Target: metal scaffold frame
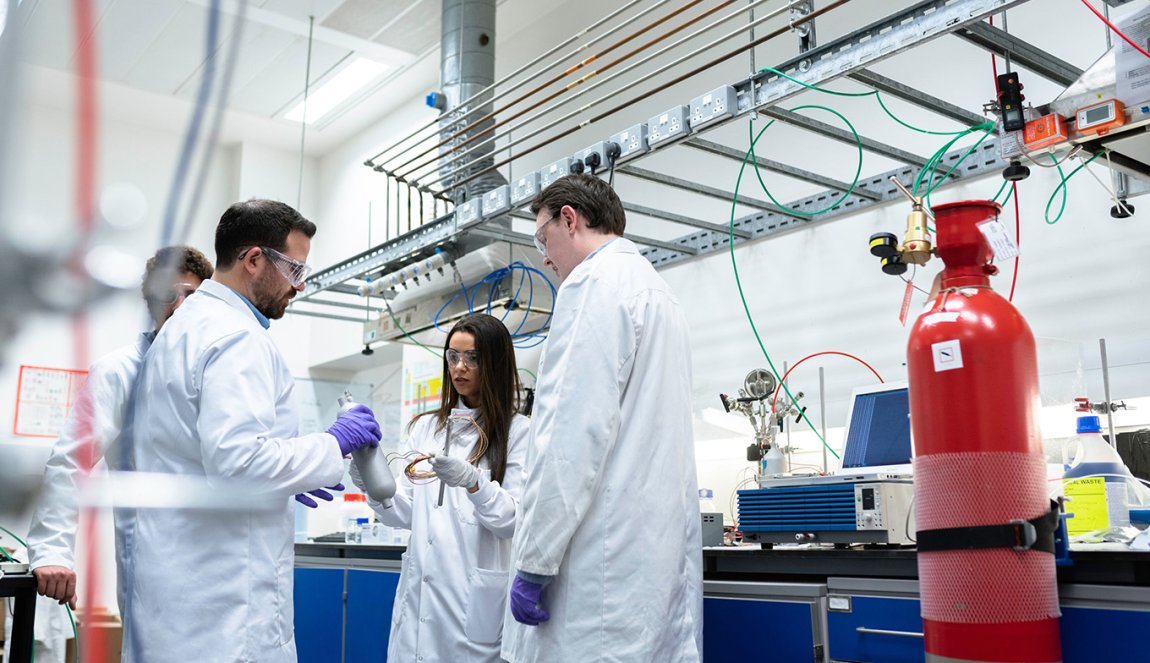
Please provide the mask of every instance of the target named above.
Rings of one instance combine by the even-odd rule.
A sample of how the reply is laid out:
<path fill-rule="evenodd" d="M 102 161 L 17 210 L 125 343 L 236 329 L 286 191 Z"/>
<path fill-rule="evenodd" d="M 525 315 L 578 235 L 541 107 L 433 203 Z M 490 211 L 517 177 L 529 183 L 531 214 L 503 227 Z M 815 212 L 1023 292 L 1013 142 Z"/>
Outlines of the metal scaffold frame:
<path fill-rule="evenodd" d="M 1015 63 L 1064 86 L 1081 72 L 1075 68 L 1006 32 L 983 23 L 986 18 L 1022 4 L 1028 0 L 924 0 L 844 36 L 804 52 L 774 68 L 811 84 L 821 85 L 839 78 L 848 79 L 960 123 L 971 125 L 986 121 L 982 116 L 867 69 L 871 65 L 934 39 L 951 34 L 999 55 L 1009 54 Z M 828 207 L 848 190 L 849 184 L 773 160 L 757 158 L 758 167 L 827 188 L 822 192 L 779 206 L 744 195 L 740 203 L 758 210 L 733 221 L 735 245 L 874 207 L 903 197 L 887 178 L 893 177 L 909 187 L 928 159 L 862 135 L 858 139 L 862 149 L 905 165 L 857 182 L 851 198 L 817 218 L 788 214 L 788 210 L 810 212 Z M 498 241 L 531 246 L 531 236 L 508 229 L 510 217 L 533 219 L 522 211 L 514 211 L 462 225 L 451 212 L 312 276 L 297 300 L 308 301 L 321 292 L 332 289 L 354 292 L 348 283 L 399 268 L 440 248 L 453 246 L 456 256 Z M 681 147 L 741 162 L 744 152 L 702 137 L 714 129 L 757 113 L 856 146 L 856 136 L 840 128 L 777 107 L 780 103 L 804 90 L 802 86 L 770 72 L 761 72 L 732 85 L 737 93 L 738 111 L 733 116 L 701 126 L 685 139 L 637 156 L 615 169 L 618 176 L 638 177 L 697 195 L 732 201 L 735 194 L 635 166 L 644 156 Z M 724 225 L 648 206 L 626 203 L 629 213 L 689 227 L 691 232 L 670 241 L 627 235 L 642 248 L 642 253 L 658 268 L 728 248 L 732 232 Z M 950 175 L 953 182 L 985 175 L 1002 169 L 996 140 L 986 140 Z M 938 168 L 943 173 L 963 157 L 965 149 L 947 153 Z"/>

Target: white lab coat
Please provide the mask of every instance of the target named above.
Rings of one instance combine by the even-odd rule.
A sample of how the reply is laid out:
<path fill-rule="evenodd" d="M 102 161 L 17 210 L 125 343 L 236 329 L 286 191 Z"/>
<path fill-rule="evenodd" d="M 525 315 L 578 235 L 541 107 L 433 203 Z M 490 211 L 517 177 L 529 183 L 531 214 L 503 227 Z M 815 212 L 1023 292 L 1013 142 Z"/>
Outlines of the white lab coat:
<path fill-rule="evenodd" d="M 102 357 L 91 365 L 85 387 L 73 408 L 47 462 L 40 498 L 33 516 L 28 536 L 30 562 L 33 569 L 45 566 L 60 566 L 75 569 L 75 543 L 79 516 L 78 481 L 82 472 L 79 453 L 90 441 L 95 447 L 95 460 L 105 459 L 110 468 L 118 469 L 121 464 L 119 440 L 124 423 L 126 407 L 144 355 L 151 343 L 154 333 L 140 333 L 135 343 L 120 348 Z M 119 609 L 123 612 L 123 592 L 122 579 L 125 546 L 123 542 L 131 530 L 130 513 L 119 509 L 115 511 L 117 594 Z"/>
<path fill-rule="evenodd" d="M 702 554 L 691 414 L 691 360 L 686 317 L 670 289 L 632 242 L 619 237 L 576 267 L 559 289 L 550 333 L 541 364 L 527 460 L 527 479 L 512 551 L 517 570 L 554 577 L 541 596 L 551 620 L 535 627 L 519 624 L 507 610 L 502 654 L 511 663 L 586 661 L 681 663 L 702 660 Z"/>
<path fill-rule="evenodd" d="M 232 289 L 209 279 L 165 323 L 142 365 L 135 433 L 129 441 L 137 470 L 201 476 L 209 482 L 219 479 L 250 482 L 252 492 L 283 496 L 282 509 L 270 511 L 245 508 L 216 512 L 174 509 L 139 509 L 127 564 L 124 663 L 184 662 L 296 662 L 293 622 L 294 524 L 291 495 L 338 482 L 345 470 L 335 438 L 324 432 L 298 437 L 299 416 L 293 394 L 293 379 L 282 356 L 245 302 Z"/>
<path fill-rule="evenodd" d="M 384 509 L 377 502 L 371 505 L 384 524 L 412 530 L 394 603 L 387 658 L 391 663 L 475 663 L 501 660 L 499 655 L 503 616 L 510 579 L 511 538 L 515 530 L 529 431 L 529 419 L 517 414 L 511 422 L 506 470 L 502 484 L 489 480 L 475 493 L 468 493 L 466 488 L 446 486 L 442 508 L 438 504 L 440 481 L 415 485 L 401 475 L 391 509 Z M 435 432 L 437 422 L 433 414 L 417 420 L 404 449 L 442 454 L 446 432 Z M 455 423 L 449 456 L 465 459 L 471 454 L 479 437 L 471 425 Z M 486 458 L 479 462 L 479 472 L 488 480 L 491 473 Z M 478 411 L 460 408 L 456 410 L 478 418 Z"/>

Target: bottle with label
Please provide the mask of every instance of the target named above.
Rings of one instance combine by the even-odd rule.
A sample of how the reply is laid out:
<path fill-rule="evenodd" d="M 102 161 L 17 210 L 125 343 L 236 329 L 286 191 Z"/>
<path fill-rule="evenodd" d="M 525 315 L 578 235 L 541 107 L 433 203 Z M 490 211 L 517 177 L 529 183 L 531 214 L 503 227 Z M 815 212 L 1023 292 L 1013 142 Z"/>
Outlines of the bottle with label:
<path fill-rule="evenodd" d="M 1099 417 L 1090 415 L 1078 417 L 1076 437 L 1072 439 L 1069 446 L 1073 459 L 1063 476 L 1063 492 L 1069 500 L 1066 509 L 1075 516 L 1066 520 L 1068 533 L 1072 536 L 1094 531 L 1130 525 L 1127 478 L 1131 475 L 1117 452 L 1102 436 Z"/>
<path fill-rule="evenodd" d="M 357 543 L 361 541 L 360 526 L 360 519 L 369 522 L 372 515 L 370 508 L 366 503 L 366 495 L 359 493 L 344 493 L 343 498 L 343 504 L 341 508 L 341 513 L 346 543 Z"/>

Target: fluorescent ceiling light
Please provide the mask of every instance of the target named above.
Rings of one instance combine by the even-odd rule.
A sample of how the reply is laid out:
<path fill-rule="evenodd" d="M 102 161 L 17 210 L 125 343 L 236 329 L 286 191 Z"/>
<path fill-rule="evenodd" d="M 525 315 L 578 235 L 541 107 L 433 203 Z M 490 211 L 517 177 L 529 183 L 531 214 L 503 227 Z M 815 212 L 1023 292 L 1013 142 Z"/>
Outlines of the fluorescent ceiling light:
<path fill-rule="evenodd" d="M 377 79 L 392 67 L 364 58 L 357 58 L 317 88 L 309 92 L 306 103 L 308 117 L 304 120 L 304 104 L 302 100 L 285 114 L 285 119 L 295 121 L 305 121 L 309 124 L 316 122 L 352 96 Z"/>

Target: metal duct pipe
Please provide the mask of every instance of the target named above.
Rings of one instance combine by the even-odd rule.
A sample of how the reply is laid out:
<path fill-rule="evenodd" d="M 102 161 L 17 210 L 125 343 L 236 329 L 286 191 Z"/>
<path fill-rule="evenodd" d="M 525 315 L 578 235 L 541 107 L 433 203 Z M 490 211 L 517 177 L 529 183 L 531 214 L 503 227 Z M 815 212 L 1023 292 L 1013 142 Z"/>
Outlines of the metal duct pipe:
<path fill-rule="evenodd" d="M 449 159 L 457 143 L 476 133 L 484 131 L 492 123 L 490 119 L 468 126 L 465 117 L 478 109 L 481 117 L 489 115 L 492 105 L 490 89 L 495 79 L 495 0 L 443 0 L 442 8 L 441 61 L 441 91 L 444 105 L 439 124 L 441 137 L 445 140 L 459 134 L 455 140 L 447 141 L 440 149 L 440 159 Z M 459 205 L 507 182 L 494 168 L 494 144 L 470 154 L 462 165 L 443 169 L 441 173 L 450 196 Z M 465 179 L 465 185 L 455 185 Z"/>

